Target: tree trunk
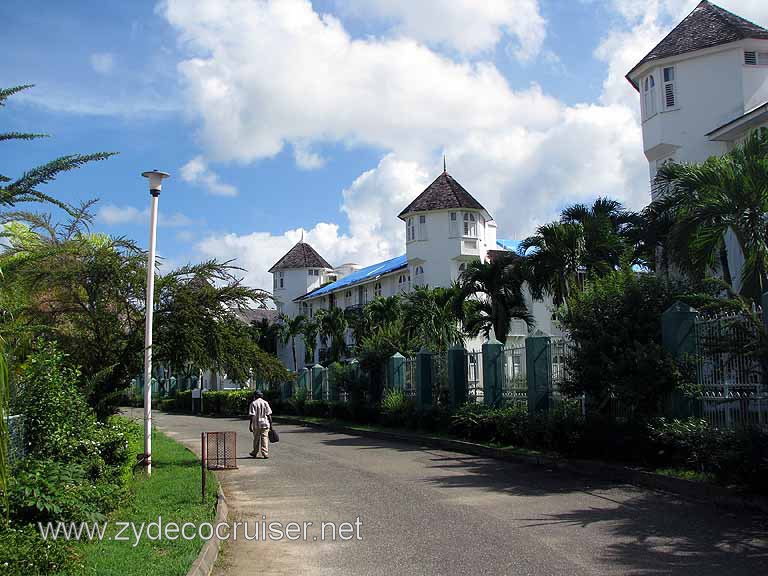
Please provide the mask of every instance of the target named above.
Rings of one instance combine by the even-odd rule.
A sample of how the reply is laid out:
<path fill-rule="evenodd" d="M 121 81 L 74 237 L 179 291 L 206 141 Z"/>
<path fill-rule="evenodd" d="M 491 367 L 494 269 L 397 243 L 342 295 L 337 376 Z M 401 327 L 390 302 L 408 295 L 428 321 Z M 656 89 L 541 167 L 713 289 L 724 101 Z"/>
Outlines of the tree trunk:
<path fill-rule="evenodd" d="M 291 337 L 292 349 L 292 354 L 294 365 L 294 371 L 297 372 L 297 361 L 296 356 L 295 341 L 295 337 Z"/>

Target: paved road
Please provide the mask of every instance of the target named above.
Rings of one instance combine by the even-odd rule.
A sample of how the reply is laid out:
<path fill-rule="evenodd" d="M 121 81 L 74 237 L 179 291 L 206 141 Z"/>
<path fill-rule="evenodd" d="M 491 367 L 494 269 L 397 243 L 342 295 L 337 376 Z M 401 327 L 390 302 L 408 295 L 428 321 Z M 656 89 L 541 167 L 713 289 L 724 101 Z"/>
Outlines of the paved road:
<path fill-rule="evenodd" d="M 230 505 L 230 520 L 302 521 L 362 521 L 362 541 L 332 542 L 311 541 L 305 542 L 243 541 L 227 543 L 214 573 L 222 575 L 268 574 L 273 575 L 487 575 L 678 574 L 727 576 L 768 574 L 768 524 L 765 517 L 730 513 L 639 488 L 587 480 L 564 473 L 461 454 L 286 425 L 280 427 L 281 442 L 274 446 L 270 461 L 249 459 L 250 439 L 246 421 L 157 414 L 157 427 L 196 447 L 201 431 L 237 430 L 241 469 L 219 475 Z"/>

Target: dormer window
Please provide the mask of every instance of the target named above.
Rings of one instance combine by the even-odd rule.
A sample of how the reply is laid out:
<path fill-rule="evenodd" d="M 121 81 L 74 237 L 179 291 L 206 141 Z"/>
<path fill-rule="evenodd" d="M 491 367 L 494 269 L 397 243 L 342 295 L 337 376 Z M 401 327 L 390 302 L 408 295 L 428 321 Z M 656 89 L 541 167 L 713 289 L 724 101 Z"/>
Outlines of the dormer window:
<path fill-rule="evenodd" d="M 670 110 L 677 107 L 676 76 L 675 67 L 663 67 L 663 88 L 664 110 Z"/>
<path fill-rule="evenodd" d="M 651 74 L 645 78 L 643 85 L 643 108 L 644 118 L 648 119 L 656 114 L 656 82 L 654 76 Z"/>
<path fill-rule="evenodd" d="M 748 66 L 768 66 L 768 52 L 746 51 L 744 53 L 744 64 Z"/>
<path fill-rule="evenodd" d="M 463 214 L 463 236 L 471 238 L 477 238 L 477 223 L 476 218 L 474 213 L 467 212 Z"/>

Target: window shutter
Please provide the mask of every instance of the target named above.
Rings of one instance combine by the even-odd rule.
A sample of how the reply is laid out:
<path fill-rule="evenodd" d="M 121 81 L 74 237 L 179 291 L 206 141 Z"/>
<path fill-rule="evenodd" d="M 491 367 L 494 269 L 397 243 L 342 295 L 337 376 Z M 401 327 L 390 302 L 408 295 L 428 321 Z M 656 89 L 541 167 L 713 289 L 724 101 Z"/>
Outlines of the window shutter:
<path fill-rule="evenodd" d="M 664 104 L 666 109 L 674 108 L 677 104 L 675 82 L 675 67 L 668 67 L 663 69 L 664 91 Z"/>
<path fill-rule="evenodd" d="M 744 51 L 744 61 L 745 65 L 753 66 L 757 65 L 757 53 L 754 51 Z"/>
<path fill-rule="evenodd" d="M 757 64 L 761 66 L 768 66 L 768 52 L 759 52 L 757 55 Z"/>

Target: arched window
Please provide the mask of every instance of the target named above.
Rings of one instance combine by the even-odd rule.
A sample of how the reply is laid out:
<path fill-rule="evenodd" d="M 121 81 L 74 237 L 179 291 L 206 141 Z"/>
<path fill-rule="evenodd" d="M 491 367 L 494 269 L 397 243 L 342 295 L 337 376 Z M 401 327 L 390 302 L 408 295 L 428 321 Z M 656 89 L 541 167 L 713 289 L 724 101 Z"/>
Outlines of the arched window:
<path fill-rule="evenodd" d="M 643 88 L 644 110 L 646 120 L 647 119 L 656 114 L 656 83 L 653 75 L 650 75 L 645 78 Z"/>
<path fill-rule="evenodd" d="M 477 226 L 475 214 L 466 212 L 463 215 L 463 232 L 465 237 L 473 238 L 477 238 Z"/>
<path fill-rule="evenodd" d="M 458 275 L 461 276 L 466 270 L 466 263 L 460 263 L 458 267 Z"/>
<path fill-rule="evenodd" d="M 352 292 L 351 290 L 347 290 L 345 294 L 345 307 L 348 307 L 352 305 Z"/>
<path fill-rule="evenodd" d="M 376 282 L 374 286 L 374 298 L 377 298 L 382 296 L 382 287 L 381 282 Z"/>
<path fill-rule="evenodd" d="M 408 290 L 409 278 L 406 274 L 401 274 L 398 278 L 398 290 L 401 292 L 405 292 Z"/>

